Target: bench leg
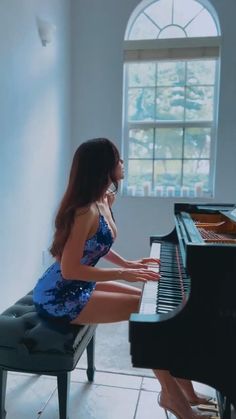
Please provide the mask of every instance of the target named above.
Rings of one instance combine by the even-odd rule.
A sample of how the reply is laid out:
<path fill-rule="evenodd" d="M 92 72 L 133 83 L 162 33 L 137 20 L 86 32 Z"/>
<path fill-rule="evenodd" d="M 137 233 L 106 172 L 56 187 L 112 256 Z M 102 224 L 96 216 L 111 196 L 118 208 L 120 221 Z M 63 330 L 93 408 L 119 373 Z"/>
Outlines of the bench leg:
<path fill-rule="evenodd" d="M 95 342 L 95 333 L 87 346 L 87 373 L 88 381 L 91 382 L 93 381 L 94 377 L 95 368 L 94 364 Z"/>
<path fill-rule="evenodd" d="M 0 371 L 0 419 L 4 419 L 6 417 L 5 404 L 6 391 L 7 375 L 7 371 L 1 368 Z"/>
<path fill-rule="evenodd" d="M 70 372 L 66 372 L 57 375 L 58 396 L 59 406 L 59 418 L 62 419 L 69 419 L 69 412 L 68 414 L 69 408 L 69 400 L 70 380 Z"/>

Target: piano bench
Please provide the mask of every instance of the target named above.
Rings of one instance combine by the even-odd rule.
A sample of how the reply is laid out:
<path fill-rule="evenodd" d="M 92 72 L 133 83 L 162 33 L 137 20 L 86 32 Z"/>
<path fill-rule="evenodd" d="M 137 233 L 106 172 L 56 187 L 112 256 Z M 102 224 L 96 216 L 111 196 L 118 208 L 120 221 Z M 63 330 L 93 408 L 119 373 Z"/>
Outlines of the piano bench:
<path fill-rule="evenodd" d="M 0 316 L 0 419 L 4 419 L 6 415 L 5 404 L 7 372 L 12 371 L 27 373 L 48 375 L 57 377 L 57 383 L 59 406 L 59 419 L 68 419 L 68 408 L 70 377 L 70 373 L 75 367 L 86 347 L 87 353 L 87 375 L 89 383 L 93 381 L 94 373 L 95 369 L 94 364 L 94 357 L 95 335 L 96 325 L 83 325 L 79 326 L 66 324 L 57 320 L 45 320 L 39 317 L 36 311 L 32 298 L 32 293 L 29 293 L 3 312 Z"/>

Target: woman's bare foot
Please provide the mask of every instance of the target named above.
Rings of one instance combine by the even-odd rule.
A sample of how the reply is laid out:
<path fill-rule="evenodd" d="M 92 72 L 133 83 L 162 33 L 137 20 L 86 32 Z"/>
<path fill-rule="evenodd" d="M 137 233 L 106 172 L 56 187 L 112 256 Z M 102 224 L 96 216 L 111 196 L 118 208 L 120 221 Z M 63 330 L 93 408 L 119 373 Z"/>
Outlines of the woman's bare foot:
<path fill-rule="evenodd" d="M 212 398 L 206 395 L 202 394 L 199 393 L 195 391 L 193 384 L 190 380 L 178 378 L 176 378 L 176 380 L 184 394 L 186 398 L 192 406 L 197 406 L 202 404 L 205 405 L 213 406 L 213 407 L 217 405 L 216 401 Z"/>
<path fill-rule="evenodd" d="M 216 399 L 212 398 L 209 396 L 208 396 L 198 393 L 195 392 L 195 397 L 191 398 L 189 401 L 189 402 L 192 406 L 196 406 L 201 404 L 206 405 L 213 406 L 217 406 L 217 404 Z"/>
<path fill-rule="evenodd" d="M 183 398 L 183 400 L 179 400 L 173 399 L 173 398 L 170 394 L 166 393 L 163 391 L 161 391 L 158 398 L 158 402 L 160 406 L 161 407 L 166 410 L 174 414 L 175 415 L 177 419 L 199 419 L 201 418 L 208 419 L 212 418 L 212 415 L 208 412 L 201 412 L 196 409 L 198 408 L 191 408 L 190 404 L 187 401 L 187 404 Z"/>

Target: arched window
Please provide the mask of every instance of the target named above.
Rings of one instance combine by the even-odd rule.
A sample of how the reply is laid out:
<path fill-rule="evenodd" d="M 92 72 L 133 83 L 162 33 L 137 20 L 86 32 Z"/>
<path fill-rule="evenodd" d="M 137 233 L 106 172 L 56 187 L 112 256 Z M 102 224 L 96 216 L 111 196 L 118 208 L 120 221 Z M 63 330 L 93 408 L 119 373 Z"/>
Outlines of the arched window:
<path fill-rule="evenodd" d="M 220 29 L 215 13 L 205 1 L 185 0 L 144 0 L 132 14 L 127 27 L 124 44 L 124 87 L 123 150 L 126 167 L 126 178 L 123 185 L 123 194 L 137 196 L 211 197 L 214 192 L 214 179 L 216 144 L 219 71 Z"/>

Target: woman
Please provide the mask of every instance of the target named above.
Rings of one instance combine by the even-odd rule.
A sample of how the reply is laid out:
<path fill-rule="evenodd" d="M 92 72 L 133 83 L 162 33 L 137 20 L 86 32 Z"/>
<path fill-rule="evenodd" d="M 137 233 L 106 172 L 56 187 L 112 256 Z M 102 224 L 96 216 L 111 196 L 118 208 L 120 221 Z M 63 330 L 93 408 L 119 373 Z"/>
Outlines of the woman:
<path fill-rule="evenodd" d="M 140 296 L 140 290 L 133 286 L 116 281 L 122 279 L 129 283 L 138 282 L 157 281 L 160 275 L 150 268 L 159 263 L 159 260 L 147 258 L 135 261 L 128 261 L 115 252 L 111 247 L 117 235 L 117 231 L 111 209 L 118 186 L 124 175 L 123 162 L 115 145 L 107 139 L 103 138 L 86 141 L 78 147 L 73 159 L 68 185 L 57 214 L 55 222 L 55 236 L 50 250 L 56 261 L 44 274 L 39 280 L 34 290 L 33 297 L 37 311 L 41 316 L 75 324 L 102 323 L 128 320 L 131 313 L 138 311 Z M 197 404 L 207 400 L 196 395 L 190 382 L 173 378 L 167 371 L 153 371 L 163 386 L 159 402 L 161 406 L 176 413 L 180 419 L 194 419 L 202 416 L 191 409 L 190 402 Z M 102 256 L 119 267 L 117 268 L 99 268 L 95 266 Z M 108 192 L 112 186 L 114 191 Z"/>

